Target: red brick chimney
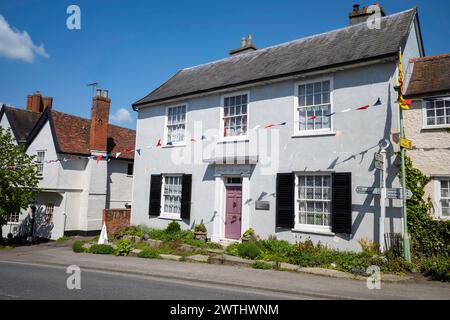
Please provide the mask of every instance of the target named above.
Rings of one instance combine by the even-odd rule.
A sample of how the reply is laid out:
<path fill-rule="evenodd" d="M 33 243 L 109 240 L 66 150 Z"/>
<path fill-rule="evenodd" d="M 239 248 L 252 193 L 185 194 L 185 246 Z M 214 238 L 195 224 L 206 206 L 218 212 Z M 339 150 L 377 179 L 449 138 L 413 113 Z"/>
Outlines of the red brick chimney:
<path fill-rule="evenodd" d="M 53 98 L 51 97 L 42 97 L 39 91 L 35 93 L 27 96 L 26 110 L 28 111 L 35 112 L 42 112 L 48 107 L 52 107 Z"/>
<path fill-rule="evenodd" d="M 97 89 L 96 94 L 93 98 L 91 113 L 90 140 L 90 150 L 101 151 L 107 151 L 107 138 L 109 119 L 110 100 L 108 97 L 108 90 L 103 90 L 103 96 L 101 89 Z"/>

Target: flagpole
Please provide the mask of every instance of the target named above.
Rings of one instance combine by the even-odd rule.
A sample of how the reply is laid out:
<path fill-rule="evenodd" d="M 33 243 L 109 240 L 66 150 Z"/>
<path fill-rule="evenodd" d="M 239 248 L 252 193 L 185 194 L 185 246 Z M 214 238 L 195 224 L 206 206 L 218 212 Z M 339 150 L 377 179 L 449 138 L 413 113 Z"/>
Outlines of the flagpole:
<path fill-rule="evenodd" d="M 405 156 L 405 148 L 402 146 L 400 146 L 401 150 L 401 160 L 402 194 L 403 228 L 403 247 L 404 259 L 409 262 L 411 262 L 410 245 L 409 241 L 409 237 L 407 223 L 407 208 L 406 185 L 406 179 Z M 400 116 L 400 138 L 403 139 L 405 138 L 405 134 L 403 120 L 403 109 L 400 104 L 400 98 L 398 101 Z M 402 84 L 399 89 L 398 94 L 399 98 L 402 96 Z M 400 49 L 399 57 L 401 60 L 401 47 Z M 402 70 L 398 70 L 398 72 L 402 72 Z M 403 74 L 402 79 L 403 81 Z"/>

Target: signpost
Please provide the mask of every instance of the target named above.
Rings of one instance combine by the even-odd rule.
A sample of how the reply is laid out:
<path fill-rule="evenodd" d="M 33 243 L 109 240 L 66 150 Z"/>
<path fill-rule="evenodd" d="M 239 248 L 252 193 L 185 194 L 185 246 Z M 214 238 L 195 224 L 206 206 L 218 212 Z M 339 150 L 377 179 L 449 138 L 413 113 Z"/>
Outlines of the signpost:
<path fill-rule="evenodd" d="M 374 162 L 375 168 L 379 170 L 380 176 L 380 187 L 370 187 L 358 186 L 355 191 L 360 194 L 380 195 L 380 216 L 379 239 L 380 249 L 382 252 L 385 250 L 384 245 L 384 235 L 385 219 L 386 203 L 386 199 L 399 199 L 403 200 L 404 196 L 402 195 L 405 194 L 406 199 L 410 199 L 412 197 L 412 193 L 410 190 L 406 190 L 403 194 L 403 188 L 386 188 L 385 184 L 386 158 L 386 152 L 384 147 L 382 151 L 374 154 Z"/>

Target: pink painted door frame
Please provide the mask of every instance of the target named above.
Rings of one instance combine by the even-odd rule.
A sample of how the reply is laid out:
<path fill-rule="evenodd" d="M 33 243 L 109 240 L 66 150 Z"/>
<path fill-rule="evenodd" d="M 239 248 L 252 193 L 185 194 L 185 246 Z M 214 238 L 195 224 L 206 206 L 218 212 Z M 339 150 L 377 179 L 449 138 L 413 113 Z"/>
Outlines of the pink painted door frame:
<path fill-rule="evenodd" d="M 242 206 L 242 186 L 228 185 L 230 186 L 226 186 L 226 200 L 225 223 L 225 238 L 230 239 L 240 239 L 241 235 Z"/>

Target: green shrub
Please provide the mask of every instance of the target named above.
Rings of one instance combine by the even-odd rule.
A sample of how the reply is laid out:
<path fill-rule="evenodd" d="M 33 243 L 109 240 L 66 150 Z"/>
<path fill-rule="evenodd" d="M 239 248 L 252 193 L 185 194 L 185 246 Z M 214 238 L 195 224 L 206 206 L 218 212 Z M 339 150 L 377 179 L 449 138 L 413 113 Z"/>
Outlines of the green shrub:
<path fill-rule="evenodd" d="M 78 241 L 80 240 L 76 241 L 72 244 L 72 250 L 77 253 L 80 253 L 85 252 L 85 248 L 84 250 L 83 245 L 86 243 L 83 241 Z"/>
<path fill-rule="evenodd" d="M 429 182 L 430 178 L 422 173 L 419 169 L 413 167 L 413 163 L 409 157 L 405 157 L 406 177 L 406 182 L 407 188 L 411 190 L 413 195 L 407 202 L 407 215 L 408 229 L 411 240 L 411 244 L 412 256 L 419 257 L 423 257 L 450 256 L 450 221 L 443 221 L 435 220 L 430 216 L 431 203 L 424 201 L 425 187 Z"/>
<path fill-rule="evenodd" d="M 417 262 L 420 266 L 420 270 L 424 275 L 429 276 L 434 280 L 445 281 L 450 281 L 450 261 L 449 257 L 439 256 L 441 257 L 423 258 Z"/>
<path fill-rule="evenodd" d="M 159 258 L 158 249 L 151 247 L 146 247 L 148 248 L 144 248 L 137 256 L 141 258 L 145 258 L 152 259 Z"/>
<path fill-rule="evenodd" d="M 239 256 L 244 258 L 255 259 L 258 257 L 261 252 L 261 250 L 258 245 L 254 242 L 250 242 L 245 242 L 238 245 L 237 250 Z"/>
<path fill-rule="evenodd" d="M 194 231 L 197 232 L 207 232 L 206 226 L 202 223 L 198 224 L 196 224 L 194 228 Z"/>
<path fill-rule="evenodd" d="M 228 245 L 225 250 L 225 252 L 229 254 L 234 256 L 238 256 L 238 251 L 239 243 L 233 243 L 229 245 Z"/>
<path fill-rule="evenodd" d="M 110 254 L 114 253 L 114 250 L 112 246 L 103 244 L 95 244 L 90 247 L 89 252 L 95 254 Z"/>
<path fill-rule="evenodd" d="M 64 236 L 59 237 L 56 241 L 58 242 L 62 242 L 66 241 L 70 239 L 68 236 L 62 235 Z"/>
<path fill-rule="evenodd" d="M 126 227 L 120 227 L 116 229 L 113 235 L 113 238 L 116 239 L 120 239 L 124 237 L 126 235 L 132 236 L 136 236 L 142 238 L 144 235 L 144 233 L 142 229 L 138 226 L 130 226 Z"/>
<path fill-rule="evenodd" d="M 253 268 L 258 269 L 270 269 L 272 268 L 271 264 L 267 263 L 263 261 L 257 260 L 259 261 L 255 261 L 252 265 Z"/>
<path fill-rule="evenodd" d="M 118 256 L 126 256 L 131 252 L 132 248 L 132 243 L 128 240 L 120 240 L 116 242 L 117 248 L 115 254 Z"/>
<path fill-rule="evenodd" d="M 165 231 L 168 233 L 173 233 L 181 231 L 181 227 L 179 223 L 173 220 L 173 221 L 169 223 Z"/>

